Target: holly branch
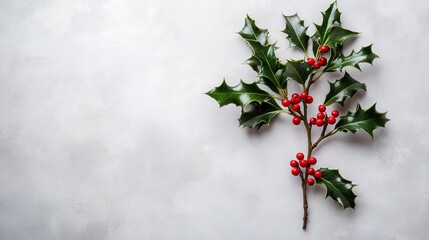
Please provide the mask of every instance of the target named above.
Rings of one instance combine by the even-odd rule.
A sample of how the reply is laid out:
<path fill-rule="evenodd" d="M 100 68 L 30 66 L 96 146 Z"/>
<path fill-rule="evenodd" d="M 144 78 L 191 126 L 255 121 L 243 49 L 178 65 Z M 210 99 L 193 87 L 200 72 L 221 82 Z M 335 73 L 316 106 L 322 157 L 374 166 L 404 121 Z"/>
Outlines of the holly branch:
<path fill-rule="evenodd" d="M 307 228 L 308 212 L 307 187 L 316 184 L 323 184 L 327 190 L 326 195 L 339 203 L 344 208 L 354 208 L 356 195 L 352 191 L 356 185 L 341 176 L 337 169 L 324 168 L 314 169 L 318 161 L 313 153 L 322 141 L 340 132 L 352 132 L 363 131 L 373 137 L 373 131 L 378 128 L 384 127 L 387 121 L 386 112 L 381 113 L 376 110 L 376 103 L 366 110 L 357 104 L 355 111 L 340 115 L 346 108 L 345 103 L 359 91 L 366 91 L 366 85 L 353 78 L 349 73 L 343 70 L 347 68 L 356 68 L 360 70 L 360 64 L 367 63 L 372 64 L 374 59 L 378 57 L 372 50 L 372 44 L 347 54 L 342 51 L 347 39 L 358 36 L 357 32 L 343 28 L 340 19 L 341 14 L 337 7 L 337 2 L 333 2 L 323 14 L 321 25 L 315 24 L 316 32 L 311 36 L 307 35 L 308 28 L 297 14 L 284 17 L 286 25 L 284 32 L 291 46 L 300 49 L 303 53 L 303 59 L 287 59 L 284 63 L 276 57 L 275 52 L 277 48 L 275 44 L 270 43 L 268 30 L 259 28 L 253 19 L 246 15 L 244 28 L 238 33 L 252 49 L 252 55 L 246 62 L 257 74 L 257 80 L 252 83 L 241 82 L 235 86 L 229 86 L 224 79 L 220 86 L 210 90 L 207 94 L 218 102 L 221 107 L 230 104 L 234 104 L 242 109 L 239 121 L 241 126 L 258 129 L 265 125 L 269 125 L 271 120 L 281 114 L 291 115 L 293 125 L 303 125 L 305 129 L 307 138 L 307 145 L 306 154 L 298 152 L 295 159 L 290 160 L 291 174 L 300 178 L 303 197 L 303 229 Z M 331 72 L 343 72 L 343 77 L 332 82 L 326 81 L 329 85 L 329 91 L 326 95 L 325 99 L 317 108 L 316 116 L 311 116 L 310 111 L 314 99 L 311 93 L 313 84 L 329 77 Z M 288 88 L 292 84 L 296 84 L 301 88 L 301 92 L 289 94 Z M 313 136 L 316 130 L 320 131 L 317 137 Z M 333 108 L 328 112 L 330 106 L 335 106 L 339 109 Z M 267 90 L 263 90 L 260 86 L 265 86 Z"/>

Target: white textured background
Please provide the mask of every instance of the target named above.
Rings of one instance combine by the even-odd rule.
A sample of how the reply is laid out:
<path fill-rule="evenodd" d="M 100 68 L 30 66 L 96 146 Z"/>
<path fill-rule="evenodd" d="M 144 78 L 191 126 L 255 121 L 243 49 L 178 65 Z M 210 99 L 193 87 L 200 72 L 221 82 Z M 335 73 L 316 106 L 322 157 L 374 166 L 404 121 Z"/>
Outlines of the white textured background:
<path fill-rule="evenodd" d="M 249 82 L 255 80 L 255 73 L 242 62 L 250 56 L 250 50 L 236 33 L 243 26 L 245 13 L 249 13 L 259 26 L 271 29 L 271 42 L 278 41 L 278 55 L 283 59 L 296 55 L 280 31 L 284 28 L 283 14 L 298 14 L 309 24 L 319 20 L 331 1 L 291 0 L 200 1 L 194 0 L 126 0 L 33 1 L 1 0 L 0 5 L 0 240 L 112 239 L 177 240 L 228 239 L 234 240 L 335 239 L 386 239 L 405 240 L 427 239 L 429 232 L 429 173 L 428 80 L 429 2 L 425 0 L 394 1 L 382 0 L 339 0 L 344 27 L 361 32 L 354 48 L 374 42 L 374 51 L 382 58 L 376 60 L 373 67 L 365 65 L 362 73 L 352 70 L 353 76 L 367 85 L 369 92 L 358 97 L 365 108 L 374 103 L 392 119 L 384 130 L 377 130 L 374 142 L 364 134 L 338 134 L 315 152 L 321 166 L 339 168 L 344 176 L 360 185 L 354 190 L 358 194 L 356 210 L 342 210 L 334 201 L 323 199 L 324 189 L 316 186 L 309 194 L 310 219 L 308 232 L 301 231 L 302 207 L 299 180 L 290 175 L 289 160 L 305 147 L 304 129 L 291 126 L 289 117 L 283 116 L 258 132 L 238 128 L 239 109 L 233 106 L 219 109 L 217 103 L 202 93 L 220 84 L 224 76 L 231 85 L 242 79 Z M 316 85 L 323 93 L 327 88 L 327 82 Z M 322 94 L 316 96 L 316 104 L 323 100 Z"/>

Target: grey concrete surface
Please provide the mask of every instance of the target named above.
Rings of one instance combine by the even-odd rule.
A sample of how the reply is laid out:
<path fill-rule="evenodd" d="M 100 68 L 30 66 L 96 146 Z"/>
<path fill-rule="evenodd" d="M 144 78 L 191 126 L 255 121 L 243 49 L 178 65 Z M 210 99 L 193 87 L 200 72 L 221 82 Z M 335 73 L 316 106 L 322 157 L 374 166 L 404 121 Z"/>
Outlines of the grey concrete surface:
<path fill-rule="evenodd" d="M 61 239 L 116 240 L 127 239 L 160 240 L 169 239 L 212 240 L 363 239 L 426 240 L 429 233 L 429 175 L 428 78 L 429 2 L 424 0 L 397 1 L 377 0 L 339 0 L 344 26 L 362 33 L 354 42 L 355 49 L 374 42 L 374 51 L 382 57 L 376 60 L 373 67 L 365 65 L 362 72 L 350 70 L 353 76 L 366 84 L 369 91 L 357 98 L 366 107 L 377 101 L 379 110 L 388 111 L 389 122 L 385 130 L 377 130 L 373 141 L 364 134 L 340 134 L 323 144 L 315 154 L 319 159 L 319 166 L 338 168 L 344 176 L 358 184 L 355 210 L 343 210 L 334 202 L 324 198 L 324 188 L 315 186 L 309 194 L 310 218 L 308 232 L 301 231 L 301 194 L 298 180 L 290 175 L 288 163 L 297 151 L 304 151 L 305 141 L 303 129 L 291 126 L 289 117 L 283 116 L 258 132 L 238 128 L 239 109 L 233 106 L 219 109 L 217 103 L 202 93 L 220 84 L 224 76 L 230 84 L 238 83 L 240 77 L 249 82 L 255 79 L 255 73 L 242 62 L 250 56 L 249 49 L 236 33 L 243 26 L 245 13 L 249 13 L 261 27 L 271 29 L 271 42 L 278 41 L 278 55 L 283 59 L 296 56 L 297 52 L 290 48 L 281 31 L 284 27 L 282 14 L 298 14 L 309 24 L 320 20 L 330 1 L 254 0 L 239 1 L 155 0 L 119 0 L 33 1 L 1 0 L 0 5 L 0 240 L 54 240 Z M 322 93 L 328 89 L 327 82 L 316 85 Z M 324 100 L 322 94 L 315 94 L 315 102 Z M 356 99 L 348 104 L 353 109 Z"/>

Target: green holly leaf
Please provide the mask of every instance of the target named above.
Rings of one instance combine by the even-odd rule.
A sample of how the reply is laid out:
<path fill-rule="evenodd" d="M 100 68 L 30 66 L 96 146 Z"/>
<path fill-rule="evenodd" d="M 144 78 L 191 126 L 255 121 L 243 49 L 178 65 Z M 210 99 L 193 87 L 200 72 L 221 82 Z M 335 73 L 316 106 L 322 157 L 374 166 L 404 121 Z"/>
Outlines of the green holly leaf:
<path fill-rule="evenodd" d="M 339 26 L 341 25 L 341 12 L 339 12 L 337 4 L 337 1 L 334 1 L 328 8 L 325 12 L 322 12 L 323 20 L 322 19 L 322 24 L 320 25 L 315 24 L 317 32 L 322 40 L 326 39 L 327 35 L 328 35 L 329 31 L 332 27 Z"/>
<path fill-rule="evenodd" d="M 332 48 L 337 45 L 341 45 L 347 39 L 353 36 L 358 34 L 358 33 L 341 27 L 341 19 L 340 21 L 341 14 L 337 7 L 337 3 L 336 1 L 330 5 L 330 6 L 326 11 L 322 13 L 323 17 L 322 25 L 315 24 L 316 28 L 316 31 L 312 37 L 313 41 L 313 48 L 314 54 L 317 54 L 317 51 L 320 45 L 327 45 Z"/>
<path fill-rule="evenodd" d="M 314 69 L 304 61 L 302 60 L 289 60 L 286 64 L 286 68 L 285 75 L 286 77 L 295 81 L 301 84 L 305 84 L 306 81 L 309 76 L 313 71 Z"/>
<path fill-rule="evenodd" d="M 265 85 L 270 88 L 273 92 L 277 92 L 279 91 L 277 87 L 268 79 L 263 77 L 259 77 L 256 81 L 256 83 L 261 85 Z M 286 84 L 285 85 L 283 88 L 287 87 L 286 86 Z M 288 82 L 284 82 L 286 83 L 287 83 Z"/>
<path fill-rule="evenodd" d="M 324 70 L 326 72 L 341 71 L 345 67 L 354 67 L 360 70 L 359 63 L 367 63 L 372 64 L 373 60 L 379 56 L 372 52 L 372 45 L 367 46 L 362 48 L 360 51 L 356 52 L 353 50 L 349 55 L 345 56 L 342 52 L 342 46 L 339 45 L 332 51 L 333 53 L 327 65 Z"/>
<path fill-rule="evenodd" d="M 338 26 L 332 28 L 324 41 L 323 43 L 322 41 L 322 45 L 327 45 L 331 47 L 331 48 L 337 45 L 342 45 L 345 40 L 358 34 L 358 32 L 355 32 Z"/>
<path fill-rule="evenodd" d="M 329 196 L 336 201 L 342 205 L 344 209 L 349 207 L 354 209 L 355 205 L 355 198 L 357 197 L 352 190 L 355 185 L 351 181 L 344 179 L 336 169 L 321 168 L 319 169 L 322 173 L 322 177 L 320 179 L 316 179 L 316 183 L 320 184 L 324 184 L 327 189 L 326 198 Z"/>
<path fill-rule="evenodd" d="M 315 34 L 312 37 L 314 42 L 318 43 L 317 44 L 313 44 L 313 49 L 315 54 L 317 53 L 317 49 L 320 44 L 324 44 L 325 43 L 327 38 L 328 38 L 332 28 L 341 25 L 341 19 L 340 21 L 341 14 L 338 10 L 337 6 L 337 2 L 335 0 L 329 7 L 325 12 L 322 12 L 323 20 L 322 19 L 322 24 L 320 25 L 315 24 L 316 30 Z"/>
<path fill-rule="evenodd" d="M 320 44 L 318 41 L 320 40 L 315 39 L 313 35 L 312 38 L 312 40 L 313 52 L 316 57 L 319 50 Z"/>
<path fill-rule="evenodd" d="M 292 46 L 296 46 L 303 50 L 305 52 L 307 52 L 309 37 L 306 33 L 308 27 L 304 27 L 304 21 L 300 20 L 300 19 L 296 13 L 295 15 L 287 16 L 283 15 L 286 21 L 286 28 L 282 31 L 287 34 L 287 38 Z"/>
<path fill-rule="evenodd" d="M 366 91 L 366 87 L 365 84 L 361 83 L 358 81 L 354 79 L 346 72 L 342 78 L 337 80 L 333 83 L 329 83 L 330 87 L 330 91 L 329 92 L 326 96 L 324 103 L 324 105 L 328 106 L 334 103 L 337 103 L 343 106 L 344 106 L 345 101 L 350 98 L 353 97 L 354 94 L 360 90 L 362 90 Z"/>
<path fill-rule="evenodd" d="M 256 128 L 258 129 L 265 124 L 269 124 L 271 120 L 276 116 L 283 111 L 280 106 L 276 103 L 274 99 L 268 99 L 268 100 L 260 104 L 256 102 L 251 103 L 251 108 L 249 111 L 243 112 L 239 119 L 240 126 L 252 128 Z"/>
<path fill-rule="evenodd" d="M 357 105 L 356 111 L 354 113 L 350 112 L 346 115 L 341 117 L 338 123 L 336 124 L 335 129 L 345 132 L 350 132 L 354 133 L 359 130 L 362 130 L 366 132 L 373 138 L 373 131 L 377 128 L 381 127 L 385 127 L 385 124 L 390 120 L 386 116 L 387 112 L 381 113 L 377 112 L 376 108 L 376 104 L 375 104 L 366 110 L 362 109 L 360 105 Z"/>
<path fill-rule="evenodd" d="M 242 108 L 242 114 L 239 120 L 240 125 L 242 126 L 259 129 L 263 124 L 269 124 L 271 119 L 283 111 L 273 98 L 266 92 L 258 87 L 256 83 L 247 84 L 242 81 L 236 86 L 229 86 L 224 80 L 220 86 L 213 89 L 206 93 L 208 95 L 217 101 L 221 107 L 230 104 L 234 104 Z M 247 111 L 244 110 L 249 106 L 251 108 Z"/>
<path fill-rule="evenodd" d="M 246 61 L 258 74 L 258 76 L 266 79 L 271 82 L 273 86 L 276 86 L 277 90 L 276 92 L 279 92 L 278 88 L 282 89 L 286 82 L 286 80 L 283 76 L 285 70 L 285 66 L 279 62 L 275 54 L 276 47 L 273 45 L 263 46 L 259 46 L 253 43 L 254 48 L 253 49 L 253 56 Z"/>
<path fill-rule="evenodd" d="M 206 93 L 208 95 L 213 98 L 218 102 L 221 107 L 231 103 L 241 107 L 244 109 L 247 105 L 253 102 L 256 102 L 260 104 L 266 100 L 272 98 L 269 94 L 258 87 L 256 83 L 248 84 L 241 81 L 238 85 L 234 86 L 229 86 L 224 80 L 220 86 L 213 89 Z"/>
<path fill-rule="evenodd" d="M 239 35 L 247 41 L 252 41 L 259 42 L 260 45 L 264 46 L 269 45 L 268 38 L 269 33 L 267 29 L 262 29 L 256 26 L 255 21 L 251 19 L 249 15 L 247 15 L 245 19 L 245 24 L 243 28 L 239 33 Z"/>
<path fill-rule="evenodd" d="M 265 29 L 261 29 L 257 27 L 254 20 L 247 16 L 245 20 L 245 24 L 243 28 L 239 33 L 242 38 L 245 39 L 249 46 L 251 47 L 253 54 L 246 62 L 257 72 L 259 77 L 264 78 L 261 83 L 271 82 L 267 84 L 270 89 L 280 94 L 282 88 L 286 85 L 286 79 L 283 75 L 285 70 L 285 66 L 279 61 L 275 54 L 275 50 L 276 48 L 274 44 L 269 44 L 268 39 L 268 31 Z"/>

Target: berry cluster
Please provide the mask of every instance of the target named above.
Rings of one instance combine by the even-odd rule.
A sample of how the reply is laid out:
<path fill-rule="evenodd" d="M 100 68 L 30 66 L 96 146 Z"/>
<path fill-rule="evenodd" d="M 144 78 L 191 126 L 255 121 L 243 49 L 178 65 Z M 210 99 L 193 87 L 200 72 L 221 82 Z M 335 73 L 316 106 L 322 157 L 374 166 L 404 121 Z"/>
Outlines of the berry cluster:
<path fill-rule="evenodd" d="M 303 173 L 304 169 L 306 171 L 307 175 L 308 176 L 312 175 L 314 178 L 309 177 L 308 179 L 307 177 L 307 184 L 311 186 L 315 183 L 315 179 L 320 179 L 322 176 L 322 172 L 311 167 L 311 165 L 315 165 L 317 163 L 317 159 L 314 157 L 309 157 L 307 161 L 303 158 L 305 157 L 303 153 L 300 152 L 296 154 L 296 156 L 297 160 L 292 160 L 290 161 L 290 165 L 292 168 L 291 172 L 293 176 L 297 176 Z"/>
<path fill-rule="evenodd" d="M 307 63 L 312 66 L 313 66 L 314 69 L 318 69 L 323 66 L 326 66 L 327 62 L 327 60 L 326 58 L 322 56 L 317 61 L 313 58 L 309 58 L 307 59 Z M 319 52 L 322 54 L 329 52 L 330 48 L 328 46 L 324 45 L 320 47 Z"/>
<path fill-rule="evenodd" d="M 339 115 L 339 113 L 336 109 L 331 112 L 331 116 L 327 117 L 329 116 L 325 113 L 326 109 L 326 106 L 324 105 L 319 105 L 318 109 L 319 111 L 319 113 L 315 116 L 317 117 L 311 117 L 309 121 L 311 125 L 315 125 L 319 127 L 324 126 L 322 125 L 328 124 L 332 125 L 336 123 L 336 119 Z"/>
<path fill-rule="evenodd" d="M 296 93 L 292 94 L 291 99 L 286 98 L 282 100 L 282 104 L 284 107 L 288 107 L 291 112 L 297 113 L 301 113 L 300 110 L 301 108 L 300 103 L 303 102 L 310 104 L 314 101 L 313 97 L 306 92 L 305 91 L 300 94 Z M 292 120 L 293 124 L 298 125 L 299 125 L 301 121 L 301 117 L 295 115 L 295 116 Z"/>

